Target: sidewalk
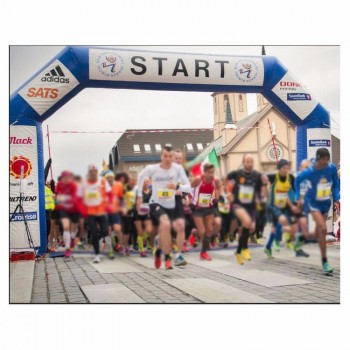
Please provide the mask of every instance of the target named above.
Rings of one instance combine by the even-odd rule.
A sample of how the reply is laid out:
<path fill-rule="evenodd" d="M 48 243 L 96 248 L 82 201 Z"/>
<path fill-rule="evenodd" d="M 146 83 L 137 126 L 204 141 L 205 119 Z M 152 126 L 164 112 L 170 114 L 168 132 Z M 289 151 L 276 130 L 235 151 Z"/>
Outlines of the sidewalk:
<path fill-rule="evenodd" d="M 322 272 L 318 244 L 310 243 L 302 248 L 310 254 L 309 258 L 295 257 L 294 253 L 282 247 L 281 252 L 274 252 L 275 259 L 270 260 L 264 255 L 262 246 L 251 245 L 252 260 L 239 267 L 235 260 L 233 245 L 226 249 L 211 250 L 213 261 L 200 261 L 197 251 L 183 254 L 189 264 L 184 267 L 176 267 L 172 270 L 165 270 L 163 264 L 160 270 L 155 269 L 152 255 L 142 258 L 135 254 L 129 257 L 116 256 L 113 261 L 103 257 L 100 264 L 92 264 L 93 255 L 74 251 L 70 262 L 66 262 L 61 258 L 49 258 L 35 263 L 34 280 L 30 303 L 340 303 L 340 243 L 327 246 L 329 261 L 334 269 L 333 276 L 325 276 Z"/>

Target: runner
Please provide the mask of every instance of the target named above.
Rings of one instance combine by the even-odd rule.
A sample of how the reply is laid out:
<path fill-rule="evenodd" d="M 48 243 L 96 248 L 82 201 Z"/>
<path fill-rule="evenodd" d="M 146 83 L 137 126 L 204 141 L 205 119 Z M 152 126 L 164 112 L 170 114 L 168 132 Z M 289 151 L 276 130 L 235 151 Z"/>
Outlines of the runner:
<path fill-rule="evenodd" d="M 120 203 L 123 198 L 124 194 L 124 189 L 122 183 L 114 180 L 116 175 L 110 170 L 105 172 L 104 176 L 111 188 L 113 196 L 113 202 L 111 212 L 107 214 L 108 218 L 109 228 L 108 235 L 110 238 L 105 237 L 108 241 L 112 236 L 113 232 L 115 233 L 119 241 L 122 241 L 123 236 L 121 226 L 121 218 L 119 214 L 120 208 Z M 115 256 L 114 251 L 111 242 L 110 249 L 108 252 L 108 257 L 113 260 Z"/>
<path fill-rule="evenodd" d="M 210 163 L 205 163 L 203 169 L 204 173 L 202 176 L 198 176 L 192 179 L 190 186 L 194 188 L 193 199 L 193 203 L 195 208 L 193 212 L 193 216 L 196 227 L 202 243 L 202 249 L 200 253 L 200 259 L 209 261 L 213 259 L 207 252 L 210 247 L 210 239 L 214 229 L 215 212 L 214 203 L 221 195 L 221 187 L 220 180 L 214 178 L 215 170 L 215 166 Z"/>
<path fill-rule="evenodd" d="M 249 261 L 251 258 L 248 246 L 249 234 L 255 233 L 255 217 L 256 199 L 267 197 L 267 177 L 253 169 L 254 165 L 254 157 L 250 154 L 244 154 L 242 161 L 243 168 L 232 172 L 227 175 L 227 180 L 231 182 L 233 186 L 232 192 L 234 197 L 233 202 L 233 206 L 234 214 L 238 220 L 241 227 L 239 242 L 236 253 L 235 253 L 237 261 L 241 266 L 244 263 L 243 258 Z"/>
<path fill-rule="evenodd" d="M 300 249 L 297 244 L 293 245 L 292 241 L 294 240 L 298 227 L 297 221 L 294 215 L 300 213 L 298 206 L 294 205 L 290 197 L 294 191 L 294 176 L 289 173 L 290 166 L 288 161 L 284 159 L 280 159 L 277 165 L 278 172 L 270 175 L 269 173 L 268 178 L 271 185 L 270 195 L 268 203 L 268 210 L 269 218 L 272 223 L 272 229 L 266 246 L 264 251 L 269 258 L 273 258 L 271 248 L 276 236 L 276 228 L 279 223 L 280 227 L 277 228 L 282 232 L 288 232 L 289 236 L 286 244 L 296 251 Z"/>
<path fill-rule="evenodd" d="M 151 197 L 152 193 L 150 186 L 150 182 L 149 178 L 145 178 L 144 181 L 142 191 L 142 203 L 139 212 L 136 208 L 136 203 L 134 209 L 134 223 L 137 233 L 137 244 L 139 248 L 139 252 L 141 257 L 145 257 L 147 256 L 144 245 L 144 240 L 150 237 L 152 242 L 153 229 L 150 214 L 149 202 Z"/>
<path fill-rule="evenodd" d="M 330 274 L 334 271 L 327 259 L 326 243 L 325 238 L 327 231 L 326 221 L 331 205 L 331 196 L 333 196 L 334 204 L 336 208 L 338 207 L 339 195 L 339 181 L 337 173 L 337 169 L 335 165 L 329 163 L 330 159 L 330 154 L 327 148 L 319 148 L 316 153 L 316 164 L 299 173 L 295 182 L 296 192 L 296 197 L 300 208 L 304 208 L 306 212 L 311 214 L 316 224 L 316 236 L 318 240 L 320 248 L 322 260 L 323 272 L 326 274 Z M 303 200 L 301 197 L 300 188 L 301 183 L 306 180 L 310 181 L 311 186 L 307 191 Z"/>
<path fill-rule="evenodd" d="M 112 250 L 111 238 L 108 234 L 108 222 L 106 214 L 111 212 L 112 207 L 113 195 L 110 186 L 106 180 L 98 175 L 98 168 L 94 165 L 90 165 L 88 168 L 88 174 L 79 188 L 78 195 L 84 205 L 83 212 L 87 215 L 86 219 L 87 227 L 91 234 L 91 240 L 94 250 L 95 256 L 93 262 L 98 264 L 100 261 L 100 238 L 105 239 L 106 245 L 108 251 Z"/>
<path fill-rule="evenodd" d="M 45 185 L 45 202 L 46 218 L 47 238 L 48 246 L 48 250 L 51 252 L 55 252 L 55 245 L 54 238 L 55 240 L 54 233 L 54 229 L 55 221 L 52 215 L 55 209 L 55 203 L 54 194 L 51 188 L 51 186 L 50 181 L 47 181 Z"/>
<path fill-rule="evenodd" d="M 175 191 L 180 190 L 183 192 L 190 192 L 190 186 L 189 181 L 182 166 L 173 163 L 174 152 L 171 146 L 166 146 L 162 149 L 161 156 L 161 162 L 153 165 L 149 165 L 140 172 L 138 179 L 138 188 L 137 209 L 139 212 L 142 202 L 142 191 L 144 179 L 147 177 L 152 181 L 152 195 L 150 201 L 150 213 L 154 225 L 158 226 L 159 240 L 159 245 L 155 253 L 155 266 L 158 270 L 161 265 L 161 251 L 165 256 L 165 269 L 172 269 L 172 263 L 170 255 L 172 246 L 171 237 L 171 226 L 174 215 L 176 203 L 175 200 Z"/>
<path fill-rule="evenodd" d="M 80 248 L 85 249 L 84 244 L 87 240 L 85 226 L 85 219 L 82 215 L 79 219 L 78 229 L 78 233 L 76 239 L 76 244 L 78 248 Z M 82 181 L 82 177 L 79 175 L 74 175 L 74 181 L 77 185 L 79 189 L 80 184 L 81 186 Z"/>
<path fill-rule="evenodd" d="M 63 229 L 63 238 L 65 246 L 65 259 L 69 259 L 71 255 L 71 249 L 74 248 L 75 240 L 76 235 L 78 231 L 78 225 L 80 216 L 79 211 L 77 193 L 78 189 L 76 184 L 73 180 L 73 174 L 69 171 L 63 171 L 61 174 L 60 179 L 57 183 L 55 191 L 56 195 L 56 208 L 60 213 L 60 219 Z"/>
<path fill-rule="evenodd" d="M 187 194 L 177 190 L 175 194 L 175 203 L 176 203 L 174 215 L 173 228 L 176 234 L 176 248 L 177 252 L 175 258 L 175 266 L 185 266 L 187 263 L 183 257 L 181 253 L 184 251 L 188 250 L 186 246 L 185 239 L 185 219 L 184 206 L 183 201 L 186 200 Z M 174 154 L 173 161 L 180 166 L 183 167 L 183 152 L 179 149 L 175 149 Z M 188 176 L 187 170 L 185 170 L 186 175 Z"/>

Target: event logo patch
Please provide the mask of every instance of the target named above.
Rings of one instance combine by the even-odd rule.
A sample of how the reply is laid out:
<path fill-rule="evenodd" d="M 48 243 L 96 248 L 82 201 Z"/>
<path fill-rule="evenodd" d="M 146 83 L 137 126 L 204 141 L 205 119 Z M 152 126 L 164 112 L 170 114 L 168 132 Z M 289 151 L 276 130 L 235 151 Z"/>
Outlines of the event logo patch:
<path fill-rule="evenodd" d="M 32 170 L 32 165 L 29 159 L 23 156 L 14 156 L 10 161 L 10 175 L 16 179 L 20 179 L 21 175 L 21 170 L 23 166 L 23 179 L 24 179 L 29 176 Z"/>
<path fill-rule="evenodd" d="M 53 82 L 65 84 L 69 84 L 70 81 L 69 78 L 68 76 L 67 78 L 59 64 L 52 69 L 49 70 L 41 79 L 41 81 L 46 82 Z"/>
<path fill-rule="evenodd" d="M 235 65 L 235 74 L 238 80 L 244 83 L 249 83 L 255 80 L 258 74 L 258 68 L 259 70 L 257 63 L 251 60 L 239 60 Z"/>
<path fill-rule="evenodd" d="M 11 218 L 13 222 L 20 221 L 24 221 L 24 217 L 26 221 L 33 221 L 38 219 L 38 217 L 37 212 L 25 212 L 24 215 L 21 213 L 16 213 L 12 219 L 13 213 L 10 213 L 10 220 Z"/>
<path fill-rule="evenodd" d="M 96 63 L 97 68 L 100 73 L 104 76 L 110 78 L 114 78 L 121 74 L 123 72 L 124 68 L 124 62 L 123 58 L 119 54 L 114 51 L 103 51 L 97 56 Z"/>
<path fill-rule="evenodd" d="M 288 93 L 287 96 L 287 101 L 298 101 L 307 100 L 311 100 L 311 96 L 310 94 L 300 93 Z"/>

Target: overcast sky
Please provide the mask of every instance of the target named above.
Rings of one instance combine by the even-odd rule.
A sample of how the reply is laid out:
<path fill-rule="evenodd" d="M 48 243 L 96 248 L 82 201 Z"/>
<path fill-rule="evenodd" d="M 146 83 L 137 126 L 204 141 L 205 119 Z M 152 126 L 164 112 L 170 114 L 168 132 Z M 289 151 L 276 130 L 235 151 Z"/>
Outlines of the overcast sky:
<path fill-rule="evenodd" d="M 213 111 L 211 94 L 202 92 L 173 92 L 105 89 L 85 89 L 43 123 L 44 135 L 48 124 L 50 131 L 51 150 L 53 161 L 53 174 L 56 178 L 62 170 L 69 169 L 78 174 L 85 175 L 88 164 L 94 163 L 101 167 L 102 159 L 108 160 L 108 153 L 121 134 L 60 134 L 53 131 L 112 131 L 122 131 L 126 129 L 175 128 L 209 128 L 213 126 Z M 315 97 L 330 113 L 336 123 L 332 122 L 332 133 L 339 138 L 340 110 L 340 58 L 339 46 L 266 46 L 267 55 L 276 56 L 285 67 L 294 74 L 297 79 L 310 90 Z M 12 93 L 64 48 L 60 46 L 11 46 L 10 51 L 10 92 Z M 178 46 L 136 47 L 131 48 L 148 50 L 238 55 L 261 55 L 261 46 Z M 253 94 L 248 97 L 248 114 L 256 112 L 256 96 Z M 49 156 L 46 137 L 44 146 L 45 164 Z"/>

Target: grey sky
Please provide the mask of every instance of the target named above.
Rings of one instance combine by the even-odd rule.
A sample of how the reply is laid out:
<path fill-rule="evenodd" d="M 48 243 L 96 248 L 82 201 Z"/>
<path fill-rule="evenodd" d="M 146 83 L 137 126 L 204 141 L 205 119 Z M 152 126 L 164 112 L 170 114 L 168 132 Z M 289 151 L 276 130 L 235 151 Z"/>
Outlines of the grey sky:
<path fill-rule="evenodd" d="M 213 115 L 212 98 L 210 93 L 186 92 L 173 92 L 105 89 L 85 89 L 42 124 L 46 135 L 46 125 L 49 125 L 54 177 L 57 177 L 62 170 L 69 169 L 84 176 L 88 164 L 95 163 L 100 167 L 103 158 L 108 161 L 108 153 L 121 134 L 60 134 L 53 131 L 71 130 L 82 131 L 122 131 L 129 128 L 202 128 L 213 127 Z M 336 123 L 340 125 L 340 51 L 338 46 L 266 46 L 267 54 L 278 58 L 282 64 L 295 75 L 297 79 L 304 84 L 330 113 Z M 45 64 L 62 50 L 62 46 L 23 46 L 10 48 L 10 92 L 13 92 Z M 160 51 L 168 51 L 238 55 L 260 55 L 262 46 L 178 46 L 136 47 L 132 48 Z M 248 112 L 253 113 L 256 109 L 256 98 L 253 93 L 248 99 Z M 340 135 L 339 126 L 332 122 L 332 131 L 338 138 Z M 45 137 L 45 163 L 47 160 L 47 141 Z"/>

